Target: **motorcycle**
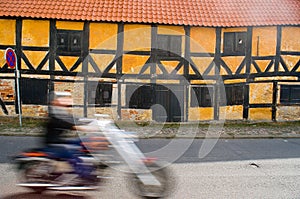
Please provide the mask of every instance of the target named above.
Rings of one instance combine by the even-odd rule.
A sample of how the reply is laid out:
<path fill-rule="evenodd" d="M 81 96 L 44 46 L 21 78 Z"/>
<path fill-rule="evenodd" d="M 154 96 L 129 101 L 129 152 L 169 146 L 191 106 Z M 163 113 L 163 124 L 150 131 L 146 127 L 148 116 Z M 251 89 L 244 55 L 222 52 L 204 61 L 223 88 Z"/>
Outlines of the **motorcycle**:
<path fill-rule="evenodd" d="M 86 122 L 88 127 L 96 127 L 97 131 L 87 133 L 87 132 L 80 133 L 80 139 L 78 142 L 65 146 L 80 159 L 83 170 L 89 173 L 89 178 L 84 180 L 77 177 L 71 178 L 74 170 L 71 164 L 65 160 L 55 157 L 49 148 L 41 148 L 29 149 L 14 157 L 15 165 L 17 165 L 19 180 L 18 186 L 26 187 L 38 193 L 41 193 L 46 190 L 65 191 L 78 191 L 97 190 L 103 184 L 105 180 L 110 178 L 107 171 L 117 168 L 121 168 L 128 174 L 129 182 L 133 185 L 135 194 L 143 198 L 160 198 L 165 197 L 169 189 L 169 172 L 167 168 L 155 158 L 145 157 L 135 143 L 138 139 L 134 132 L 127 132 L 118 128 L 113 121 L 107 115 L 96 115 L 97 119 L 91 119 L 83 118 L 82 120 Z M 82 183 L 74 185 L 74 181 L 83 180 Z M 66 175 L 68 178 L 64 179 Z"/>

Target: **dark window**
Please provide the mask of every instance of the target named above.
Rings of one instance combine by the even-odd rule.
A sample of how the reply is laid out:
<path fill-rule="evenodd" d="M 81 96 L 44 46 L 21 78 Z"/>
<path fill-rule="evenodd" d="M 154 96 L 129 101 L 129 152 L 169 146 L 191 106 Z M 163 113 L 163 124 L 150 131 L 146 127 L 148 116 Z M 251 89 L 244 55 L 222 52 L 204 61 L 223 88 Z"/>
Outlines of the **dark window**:
<path fill-rule="evenodd" d="M 88 103 L 103 107 L 106 106 L 110 106 L 112 101 L 112 84 L 110 83 L 103 83 L 93 82 L 89 82 L 88 91 Z"/>
<path fill-rule="evenodd" d="M 81 50 L 82 42 L 82 31 L 68 30 L 57 30 L 57 52 L 58 54 L 75 55 L 80 54 Z"/>
<path fill-rule="evenodd" d="M 222 100 L 223 99 L 225 99 L 225 97 L 221 97 L 221 101 L 221 105 L 242 105 L 243 103 L 244 96 L 243 87 L 242 85 L 225 85 L 226 99 L 226 101 Z"/>
<path fill-rule="evenodd" d="M 224 51 L 223 49 L 224 54 L 233 55 L 245 55 L 245 51 L 247 34 L 246 32 L 225 32 L 224 35 Z"/>
<path fill-rule="evenodd" d="M 300 86 L 296 85 L 281 85 L 280 94 L 280 103 L 285 104 L 296 104 L 300 103 Z"/>
<path fill-rule="evenodd" d="M 49 80 L 43 79 L 22 78 L 21 78 L 20 81 L 20 97 L 23 105 L 24 104 L 32 104 L 43 105 L 47 105 L 48 99 L 47 101 L 48 91 Z"/>
<path fill-rule="evenodd" d="M 153 86 L 151 85 L 145 85 L 141 86 L 137 85 L 127 85 L 126 88 L 126 98 L 127 106 L 130 108 L 144 109 L 148 109 L 152 106 L 153 102 Z"/>
<path fill-rule="evenodd" d="M 157 44 L 158 52 L 158 56 L 173 57 L 181 56 L 181 46 L 182 40 L 181 36 L 173 35 L 158 35 L 157 38 Z"/>
<path fill-rule="evenodd" d="M 198 87 L 193 87 L 192 90 L 193 91 L 191 95 L 191 107 L 211 107 L 213 103 L 213 88 L 212 86 L 206 87 L 208 86 L 202 86 Z"/>

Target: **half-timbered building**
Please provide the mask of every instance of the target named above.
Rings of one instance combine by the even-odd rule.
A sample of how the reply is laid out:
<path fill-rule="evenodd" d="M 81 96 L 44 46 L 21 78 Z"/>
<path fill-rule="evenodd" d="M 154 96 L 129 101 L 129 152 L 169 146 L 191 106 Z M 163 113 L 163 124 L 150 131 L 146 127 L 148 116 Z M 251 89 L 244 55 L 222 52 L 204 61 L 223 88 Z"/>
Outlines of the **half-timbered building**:
<path fill-rule="evenodd" d="M 122 120 L 157 121 L 178 122 L 212 120 L 296 120 L 300 118 L 300 0 L 294 0 L 78 0 L 0 0 L 0 91 L 3 110 L 7 110 L 10 115 L 18 114 L 15 69 L 9 68 L 4 57 L 5 49 L 13 48 L 17 56 L 17 66 L 20 72 L 20 94 L 22 114 L 26 116 L 47 116 L 47 94 L 52 90 L 72 92 L 74 99 L 74 111 L 83 116 L 90 116 L 95 113 L 106 113 Z"/>

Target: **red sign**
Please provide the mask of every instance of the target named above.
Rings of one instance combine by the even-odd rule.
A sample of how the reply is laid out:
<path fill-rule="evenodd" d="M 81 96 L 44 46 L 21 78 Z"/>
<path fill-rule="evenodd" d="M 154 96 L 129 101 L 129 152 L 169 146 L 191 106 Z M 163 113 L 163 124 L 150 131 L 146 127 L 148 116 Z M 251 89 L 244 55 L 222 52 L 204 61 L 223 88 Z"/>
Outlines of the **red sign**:
<path fill-rule="evenodd" d="M 16 68 L 16 61 L 17 61 L 15 52 L 14 51 L 12 48 L 7 48 L 5 52 L 5 56 L 6 62 L 9 68 L 14 69 Z"/>

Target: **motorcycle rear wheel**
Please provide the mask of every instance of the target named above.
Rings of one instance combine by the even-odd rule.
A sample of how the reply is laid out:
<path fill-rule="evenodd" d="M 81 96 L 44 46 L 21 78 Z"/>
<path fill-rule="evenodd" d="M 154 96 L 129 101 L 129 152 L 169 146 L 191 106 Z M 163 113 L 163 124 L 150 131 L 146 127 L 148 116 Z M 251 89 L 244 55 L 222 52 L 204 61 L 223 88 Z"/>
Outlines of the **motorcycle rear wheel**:
<path fill-rule="evenodd" d="M 47 189 L 47 186 L 44 185 L 38 186 L 39 183 L 49 183 L 49 180 L 45 179 L 44 176 L 42 176 L 35 172 L 35 170 L 40 168 L 41 166 L 45 168 L 42 169 L 45 169 L 46 167 L 50 168 L 50 165 L 47 165 L 47 162 L 41 161 L 28 161 L 30 162 L 26 162 L 20 163 L 19 168 L 19 173 L 18 173 L 20 185 L 21 184 L 25 185 L 22 187 L 25 187 L 35 192 L 40 194 L 41 193 Z"/>

